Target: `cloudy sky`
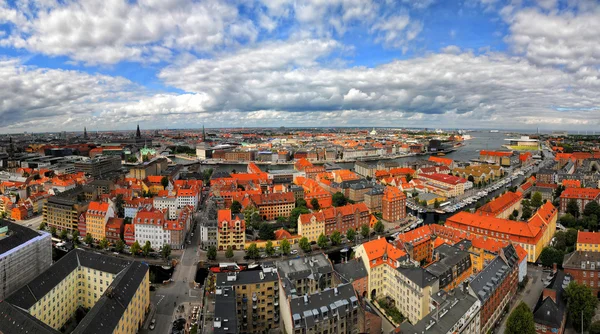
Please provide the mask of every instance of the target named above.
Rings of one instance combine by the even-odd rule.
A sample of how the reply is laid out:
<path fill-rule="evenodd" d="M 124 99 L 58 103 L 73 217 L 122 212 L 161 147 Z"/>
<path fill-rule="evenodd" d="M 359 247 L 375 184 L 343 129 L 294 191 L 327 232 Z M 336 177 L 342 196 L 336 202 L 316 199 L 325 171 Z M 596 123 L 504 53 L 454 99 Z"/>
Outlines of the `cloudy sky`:
<path fill-rule="evenodd" d="M 138 122 L 144 129 L 245 126 L 367 126 L 532 129 L 598 130 L 600 111 L 600 2 L 593 0 L 451 0 L 9 0 L 0 0 L 0 132 L 75 130 L 133 129 Z"/>

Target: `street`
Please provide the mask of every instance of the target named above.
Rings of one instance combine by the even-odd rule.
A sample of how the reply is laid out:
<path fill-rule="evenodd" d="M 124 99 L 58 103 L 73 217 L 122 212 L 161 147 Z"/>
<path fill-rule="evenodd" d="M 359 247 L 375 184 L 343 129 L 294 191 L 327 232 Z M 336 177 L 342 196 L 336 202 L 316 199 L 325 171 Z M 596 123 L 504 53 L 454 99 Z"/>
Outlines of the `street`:
<path fill-rule="evenodd" d="M 529 278 L 527 285 L 522 291 L 517 293 L 513 299 L 512 303 L 510 306 L 510 310 L 502 320 L 502 322 L 498 329 L 493 332 L 496 333 L 505 333 L 507 319 L 514 308 L 522 301 L 526 303 L 530 308 L 532 312 L 545 286 L 542 282 L 543 275 L 547 276 L 548 275 L 543 273 L 542 268 L 536 265 L 528 264 L 527 269 L 527 275 Z"/>
<path fill-rule="evenodd" d="M 197 304 L 201 301 L 201 289 L 194 289 L 194 280 L 196 273 L 196 265 L 198 261 L 198 233 L 195 233 L 191 240 L 191 245 L 187 245 L 180 262 L 177 266 L 172 276 L 173 282 L 166 285 L 158 285 L 156 291 L 151 293 L 151 303 L 156 307 L 156 311 L 152 318 L 156 319 L 156 327 L 153 332 L 163 334 L 169 334 L 173 322 L 179 316 L 175 312 L 179 305 L 184 305 L 184 313 L 187 314 L 191 303 Z M 142 329 L 139 333 L 149 333 L 148 329 Z"/>

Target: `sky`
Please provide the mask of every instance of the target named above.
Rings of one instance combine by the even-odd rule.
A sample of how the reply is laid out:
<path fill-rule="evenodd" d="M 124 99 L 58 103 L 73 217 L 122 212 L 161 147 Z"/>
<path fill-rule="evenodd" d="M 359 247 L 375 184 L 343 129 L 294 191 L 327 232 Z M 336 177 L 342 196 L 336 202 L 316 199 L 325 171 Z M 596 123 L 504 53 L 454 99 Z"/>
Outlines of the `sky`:
<path fill-rule="evenodd" d="M 0 133 L 68 131 L 120 130 L 133 129 L 138 123 L 142 129 L 217 127 L 277 127 L 346 126 L 515 129 L 522 130 L 598 130 L 600 111 L 600 0 L 198 0 L 0 0 Z"/>

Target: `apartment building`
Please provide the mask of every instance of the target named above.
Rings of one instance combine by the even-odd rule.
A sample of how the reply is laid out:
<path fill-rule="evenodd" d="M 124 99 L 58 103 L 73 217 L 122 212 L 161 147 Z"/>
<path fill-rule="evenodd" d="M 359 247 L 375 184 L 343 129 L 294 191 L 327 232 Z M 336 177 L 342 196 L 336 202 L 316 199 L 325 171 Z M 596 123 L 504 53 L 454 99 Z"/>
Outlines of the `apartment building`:
<path fill-rule="evenodd" d="M 242 214 L 232 215 L 231 210 L 227 209 L 225 210 L 219 210 L 217 220 L 218 227 L 217 228 L 217 250 L 227 250 L 228 246 L 235 250 L 243 250 L 244 248 L 246 236 L 245 231 L 246 224 Z"/>
<path fill-rule="evenodd" d="M 0 270 L 3 274 L 0 277 L 0 300 L 2 300 L 50 267 L 52 263 L 52 253 L 51 234 L 41 231 L 36 231 L 20 225 L 2 219 L 0 222 Z"/>
<path fill-rule="evenodd" d="M 220 287 L 215 290 L 215 303 L 214 301 L 215 308 L 213 320 L 213 333 L 218 334 L 236 334 L 240 332 L 240 325 L 237 320 L 237 315 L 236 294 L 234 289 L 230 285 L 225 287 Z"/>
<path fill-rule="evenodd" d="M 251 201 L 259 210 L 259 214 L 262 216 L 263 220 L 273 220 L 279 217 L 288 217 L 293 209 L 295 208 L 295 199 L 294 194 L 290 192 L 284 193 L 275 193 L 255 195 L 251 195 Z"/>
<path fill-rule="evenodd" d="M 132 222 L 135 235 L 135 239 L 140 245 L 144 245 L 148 241 L 150 241 L 151 247 L 156 250 L 161 249 L 163 245 L 170 244 L 170 236 L 168 231 L 165 231 L 163 226 L 167 221 L 167 212 L 156 209 L 142 209 L 137 213 Z"/>
<path fill-rule="evenodd" d="M 294 296 L 289 299 L 289 313 L 284 313 L 282 309 L 282 316 L 286 333 L 302 334 L 307 333 L 359 333 L 359 321 L 361 318 L 361 306 L 354 290 L 351 284 L 343 284 L 333 288 L 327 288 L 315 295 Z"/>
<path fill-rule="evenodd" d="M 178 188 L 176 191 L 177 207 L 182 208 L 187 206 L 191 206 L 194 212 L 196 212 L 198 208 L 198 204 L 200 199 L 200 189 L 194 187 L 189 188 Z"/>
<path fill-rule="evenodd" d="M 563 214 L 567 211 L 567 207 L 568 203 L 572 200 L 576 202 L 579 208 L 579 212 L 582 213 L 586 205 L 592 201 L 600 203 L 600 189 L 592 188 L 567 188 L 560 194 L 560 210 Z"/>
<path fill-rule="evenodd" d="M 356 204 L 351 204 L 339 207 L 333 207 L 317 212 L 300 215 L 298 219 L 298 234 L 309 239 L 309 241 L 317 241 L 320 234 L 329 235 L 336 231 L 344 234 L 349 229 L 359 230 L 362 225 L 369 224 L 370 220 L 369 210 L 364 203 L 358 203 Z"/>
<path fill-rule="evenodd" d="M 89 204 L 85 199 L 83 192 L 83 188 L 79 187 L 72 190 L 50 197 L 44 205 L 43 214 L 43 220 L 47 225 L 49 227 L 54 227 L 59 231 L 66 230 L 70 233 L 78 228 L 78 220 L 82 212 L 86 212 Z"/>
<path fill-rule="evenodd" d="M 435 276 L 439 279 L 439 288 L 448 291 L 452 290 L 459 285 L 473 274 L 473 269 L 469 252 L 460 248 L 446 244 L 442 244 L 436 248 L 433 253 L 433 262 L 427 265 L 425 268 L 428 272 Z"/>
<path fill-rule="evenodd" d="M 598 295 L 600 292 L 600 252 L 594 251 L 580 251 L 578 250 L 565 255 L 562 265 L 565 273 L 569 275 L 577 282 L 587 286 L 593 291 L 594 295 Z"/>
<path fill-rule="evenodd" d="M 464 193 L 465 187 L 467 180 L 460 177 L 455 176 L 446 174 L 435 173 L 433 174 L 419 174 L 419 179 L 423 180 L 431 189 L 431 191 L 445 197 L 452 197 L 461 195 Z"/>
<path fill-rule="evenodd" d="M 279 328 L 279 280 L 275 268 L 270 267 L 266 267 L 259 271 L 245 271 L 233 273 L 217 273 L 216 282 L 217 287 L 231 287 L 235 294 L 236 300 L 237 322 L 240 326 L 239 333 L 260 333 Z"/>
<path fill-rule="evenodd" d="M 119 218 L 113 217 L 109 218 L 105 226 L 105 237 L 110 243 L 114 245 L 120 240 L 122 240 L 123 236 L 124 226 L 124 218 Z"/>
<path fill-rule="evenodd" d="M 383 298 L 387 298 L 392 301 L 397 309 L 413 323 L 417 322 L 429 313 L 429 307 L 431 300 L 431 296 L 439 290 L 439 281 L 437 277 L 420 267 L 418 263 L 409 260 L 405 252 L 388 243 L 384 237 L 360 245 L 355 249 L 356 257 L 362 260 L 369 273 L 369 296 L 371 300 Z"/>
<path fill-rule="evenodd" d="M 368 296 L 368 273 L 363 263 L 359 257 L 345 262 L 334 264 L 335 277 L 334 275 L 334 284 L 336 285 L 344 283 L 351 283 L 359 297 L 364 298 Z"/>
<path fill-rule="evenodd" d="M 106 227 L 107 223 L 110 218 L 115 217 L 115 212 L 113 207 L 110 203 L 106 202 L 98 202 L 94 201 L 89 203 L 88 209 L 85 216 L 86 218 L 86 234 L 90 234 L 94 240 L 98 241 L 104 239 L 106 236 Z"/>
<path fill-rule="evenodd" d="M 368 209 L 372 212 L 382 212 L 382 202 L 384 191 L 387 187 L 379 186 L 375 186 L 365 194 L 364 193 L 363 200 Z"/>
<path fill-rule="evenodd" d="M 168 218 L 170 219 L 174 219 L 177 217 L 178 201 L 175 196 L 164 195 L 162 196 L 157 196 L 153 197 L 153 204 L 154 208 L 161 210 L 167 210 Z"/>
<path fill-rule="evenodd" d="M 518 256 L 513 246 L 509 245 L 502 249 L 499 255 L 486 266 L 483 269 L 480 273 L 471 280 L 470 285 L 478 298 L 482 305 L 481 312 L 481 333 L 486 333 L 492 328 L 499 319 L 505 308 L 516 294 L 518 283 Z"/>
<path fill-rule="evenodd" d="M 456 288 L 447 293 L 435 294 L 431 312 L 421 320 L 413 324 L 405 322 L 400 325 L 400 333 L 405 334 L 417 334 L 421 333 L 436 334 L 445 334 L 449 333 L 464 334 L 479 334 L 481 326 L 480 320 L 481 302 L 475 296 L 468 284 Z"/>
<path fill-rule="evenodd" d="M 406 218 L 406 195 L 396 187 L 389 186 L 385 188 L 381 202 L 382 208 L 382 216 L 383 220 L 394 223 Z"/>
<path fill-rule="evenodd" d="M 565 275 L 564 271 L 555 271 L 556 274 L 549 285 L 545 287 L 533 311 L 536 333 L 541 334 L 563 334 L 566 325 L 567 311 L 567 304 L 565 296 L 565 289 L 568 285 L 571 278 Z"/>
<path fill-rule="evenodd" d="M 475 213 L 460 212 L 450 217 L 446 220 L 445 227 L 467 233 L 473 236 L 479 236 L 498 241 L 510 241 L 516 245 L 520 245 L 528 253 L 527 262 L 536 262 L 543 248 L 549 244 L 555 232 L 558 213 L 557 209 L 549 202 L 545 202 L 527 222 L 519 221 L 513 221 Z"/>
<path fill-rule="evenodd" d="M 576 245 L 576 250 L 579 251 L 600 252 L 600 232 L 590 232 L 578 231 Z"/>
<path fill-rule="evenodd" d="M 74 167 L 76 172 L 82 172 L 94 178 L 97 178 L 110 173 L 115 172 L 120 170 L 122 166 L 120 156 L 97 156 L 93 158 L 88 160 L 75 162 Z"/>
<path fill-rule="evenodd" d="M 485 215 L 492 216 L 497 218 L 508 219 L 514 210 L 520 210 L 523 197 L 520 192 L 510 192 L 510 191 L 487 203 L 478 209 L 477 212 Z"/>
<path fill-rule="evenodd" d="M 19 333 L 28 332 L 46 334 L 58 334 L 60 329 L 74 316 L 78 308 L 89 308 L 89 311 L 73 331 L 73 333 L 136 333 L 140 330 L 150 304 L 149 287 L 149 265 L 136 261 L 128 261 L 77 249 L 66 255 L 49 268 L 0 303 L 0 315 L 2 319 L 11 318 L 15 321 L 0 321 L 0 331 L 6 333 Z"/>

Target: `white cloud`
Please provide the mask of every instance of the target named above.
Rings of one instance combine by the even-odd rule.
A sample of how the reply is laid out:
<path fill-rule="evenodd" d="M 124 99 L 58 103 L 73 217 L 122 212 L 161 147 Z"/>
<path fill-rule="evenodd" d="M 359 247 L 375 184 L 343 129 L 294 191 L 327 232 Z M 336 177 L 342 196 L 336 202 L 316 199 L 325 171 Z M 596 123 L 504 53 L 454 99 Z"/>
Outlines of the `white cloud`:
<path fill-rule="evenodd" d="M 529 8 L 516 12 L 511 22 L 510 31 L 511 35 L 507 39 L 517 53 L 522 54 L 535 64 L 546 66 L 561 66 L 573 71 L 586 66 L 600 66 L 600 6 L 595 9 L 579 13 L 568 11 L 557 13 L 543 13 L 536 9 Z"/>
<path fill-rule="evenodd" d="M 207 0 L 200 2 L 181 0 L 160 1 L 152 0 L 140 0 L 136 2 L 121 0 L 98 1 L 94 0 L 81 0 L 56 3 L 49 2 L 37 11 L 29 13 L 32 4 L 20 6 L 15 9 L 0 5 L 0 21 L 14 23 L 12 35 L 0 41 L 0 45 L 20 48 L 53 56 L 64 55 L 87 64 L 113 64 L 123 60 L 143 61 L 160 60 L 164 53 L 154 53 L 156 46 L 166 49 L 206 52 L 223 46 L 234 45 L 239 41 L 254 41 L 258 33 L 252 21 L 240 17 L 236 7 L 225 2 L 216 0 Z"/>

